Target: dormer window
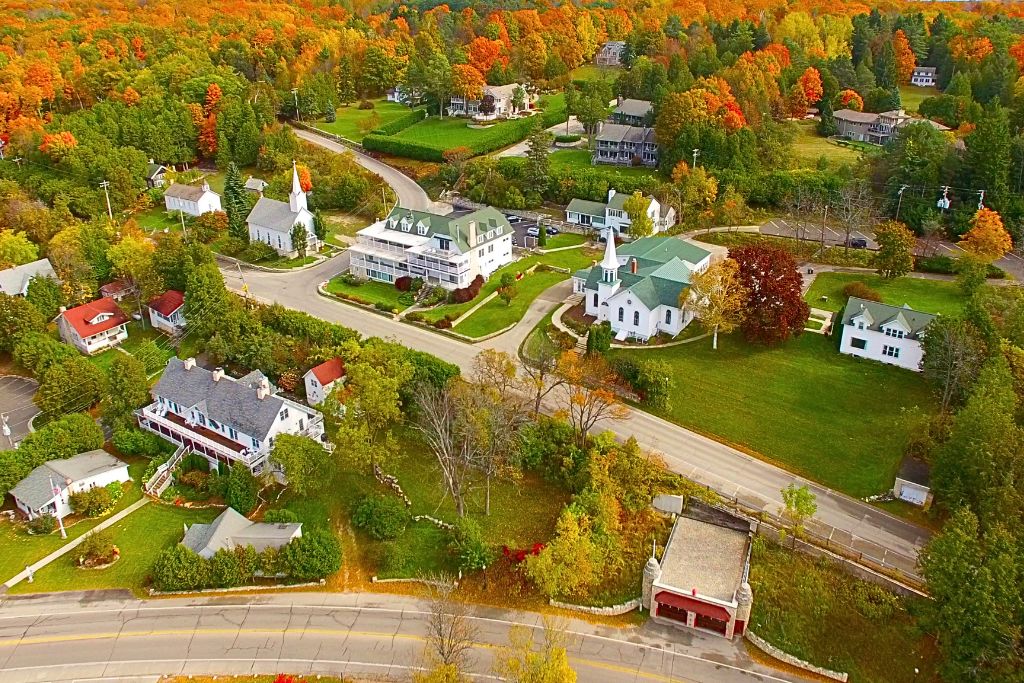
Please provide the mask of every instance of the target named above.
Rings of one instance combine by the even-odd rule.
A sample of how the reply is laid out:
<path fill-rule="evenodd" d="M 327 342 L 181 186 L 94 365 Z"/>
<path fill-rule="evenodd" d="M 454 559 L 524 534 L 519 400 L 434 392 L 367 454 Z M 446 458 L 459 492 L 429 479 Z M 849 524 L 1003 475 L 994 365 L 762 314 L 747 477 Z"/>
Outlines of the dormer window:
<path fill-rule="evenodd" d="M 418 235 L 422 236 L 427 234 L 428 230 L 428 226 L 424 223 L 421 222 L 417 227 Z"/>
<path fill-rule="evenodd" d="M 88 322 L 91 324 L 97 324 L 102 322 L 112 317 L 112 314 L 103 312 L 97 315 Z"/>
<path fill-rule="evenodd" d="M 403 219 L 401 223 L 401 227 L 404 232 L 409 232 L 411 228 L 411 221 L 407 219 Z"/>

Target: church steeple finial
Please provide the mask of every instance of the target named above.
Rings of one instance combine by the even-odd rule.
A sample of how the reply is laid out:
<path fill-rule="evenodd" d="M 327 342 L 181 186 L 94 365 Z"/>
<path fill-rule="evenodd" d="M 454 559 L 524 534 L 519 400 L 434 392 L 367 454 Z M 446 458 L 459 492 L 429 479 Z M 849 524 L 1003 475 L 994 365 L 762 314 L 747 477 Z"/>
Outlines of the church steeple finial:
<path fill-rule="evenodd" d="M 293 159 L 293 170 L 292 189 L 289 198 L 289 203 L 291 211 L 297 213 L 301 210 L 308 208 L 306 195 L 302 189 L 297 168 L 297 162 Z"/>
<path fill-rule="evenodd" d="M 615 246 L 614 232 L 613 228 L 609 227 L 606 234 L 606 247 L 604 257 L 600 265 L 603 271 L 603 275 L 602 280 L 607 283 L 614 282 L 617 278 L 617 273 L 620 266 L 617 258 Z"/>

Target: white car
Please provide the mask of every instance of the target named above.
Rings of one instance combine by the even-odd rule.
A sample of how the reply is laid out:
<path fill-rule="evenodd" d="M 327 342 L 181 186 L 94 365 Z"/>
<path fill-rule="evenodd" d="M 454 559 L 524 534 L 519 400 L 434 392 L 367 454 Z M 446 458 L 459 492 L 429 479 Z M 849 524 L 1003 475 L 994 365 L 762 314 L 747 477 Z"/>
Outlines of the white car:
<path fill-rule="evenodd" d="M 532 237 L 538 237 L 540 233 L 539 234 L 539 229 L 536 225 L 526 230 L 526 235 Z"/>
<path fill-rule="evenodd" d="M 522 220 L 520 216 L 512 214 L 507 214 L 506 217 L 509 223 L 514 223 L 518 222 Z"/>

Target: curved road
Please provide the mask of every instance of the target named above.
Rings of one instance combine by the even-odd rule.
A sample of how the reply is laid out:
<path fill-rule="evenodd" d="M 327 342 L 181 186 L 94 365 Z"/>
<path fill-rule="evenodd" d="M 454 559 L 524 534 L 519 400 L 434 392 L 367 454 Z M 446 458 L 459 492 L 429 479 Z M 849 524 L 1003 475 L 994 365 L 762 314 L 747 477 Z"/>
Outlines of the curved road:
<path fill-rule="evenodd" d="M 294 593 L 141 602 L 115 593 L 80 594 L 71 603 L 64 597 L 10 600 L 0 611 L 0 670 L 4 683 L 99 680 L 156 681 L 160 674 L 234 674 L 267 673 L 386 675 L 403 681 L 422 661 L 429 608 L 423 601 L 399 595 Z M 781 683 L 799 680 L 751 661 L 741 639 L 734 642 L 713 635 L 650 624 L 622 629 L 569 619 L 566 623 L 570 661 L 582 681 L 621 683 L 640 681 L 675 681 L 681 683 Z M 539 615 L 476 607 L 470 621 L 476 632 L 471 667 L 475 680 L 493 679 L 493 660 L 498 649 L 508 643 L 509 628 L 516 624 L 536 628 L 542 623 Z"/>

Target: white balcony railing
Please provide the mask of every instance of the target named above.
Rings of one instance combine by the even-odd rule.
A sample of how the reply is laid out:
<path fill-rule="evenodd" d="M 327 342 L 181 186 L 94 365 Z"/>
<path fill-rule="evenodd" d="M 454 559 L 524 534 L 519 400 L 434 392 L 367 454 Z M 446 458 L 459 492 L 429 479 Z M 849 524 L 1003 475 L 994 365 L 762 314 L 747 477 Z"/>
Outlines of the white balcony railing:
<path fill-rule="evenodd" d="M 140 427 L 156 434 L 176 444 L 185 446 L 201 452 L 205 450 L 210 456 L 219 456 L 233 461 L 238 460 L 251 467 L 265 459 L 268 453 L 268 448 L 253 449 L 233 442 L 234 446 L 230 446 L 199 431 L 199 425 L 194 430 L 186 424 L 179 424 L 184 418 L 160 409 L 157 404 L 152 404 L 136 412 Z M 227 436 L 220 436 L 224 442 L 230 442 Z"/>

